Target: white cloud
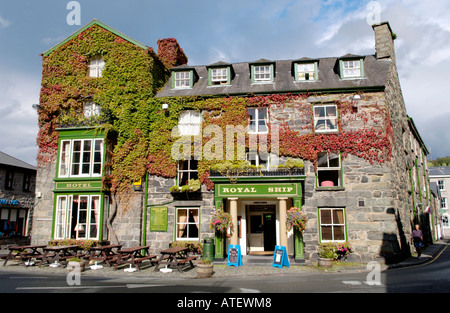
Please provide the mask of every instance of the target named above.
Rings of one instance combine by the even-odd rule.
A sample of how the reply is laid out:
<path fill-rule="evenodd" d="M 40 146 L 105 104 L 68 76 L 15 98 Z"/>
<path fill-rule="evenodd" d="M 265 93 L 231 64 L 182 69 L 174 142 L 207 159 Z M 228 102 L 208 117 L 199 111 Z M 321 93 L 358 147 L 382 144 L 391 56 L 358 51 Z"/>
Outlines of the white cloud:
<path fill-rule="evenodd" d="M 36 138 L 38 130 L 37 121 L 37 114 L 32 108 L 32 104 L 38 103 L 39 99 L 40 84 L 40 80 L 37 75 L 32 77 L 25 73 L 21 73 L 2 68 L 0 73 L 0 116 L 2 116 L 2 123 L 0 123 L 0 150 L 35 166 L 37 153 Z"/>
<path fill-rule="evenodd" d="M 0 16 L 0 28 L 5 28 L 9 26 L 10 25 L 10 21 L 7 20 Z"/>

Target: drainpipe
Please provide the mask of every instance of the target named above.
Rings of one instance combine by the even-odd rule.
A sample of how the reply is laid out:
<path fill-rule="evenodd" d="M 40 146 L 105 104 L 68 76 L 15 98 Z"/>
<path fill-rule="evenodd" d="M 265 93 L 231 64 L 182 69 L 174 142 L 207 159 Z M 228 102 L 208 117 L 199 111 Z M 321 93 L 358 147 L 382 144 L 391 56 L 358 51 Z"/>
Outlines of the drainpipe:
<path fill-rule="evenodd" d="M 144 207 L 143 226 L 143 230 L 142 245 L 145 246 L 146 244 L 146 239 L 147 221 L 147 213 L 148 189 L 148 172 L 146 172 L 145 181 L 144 201 Z"/>

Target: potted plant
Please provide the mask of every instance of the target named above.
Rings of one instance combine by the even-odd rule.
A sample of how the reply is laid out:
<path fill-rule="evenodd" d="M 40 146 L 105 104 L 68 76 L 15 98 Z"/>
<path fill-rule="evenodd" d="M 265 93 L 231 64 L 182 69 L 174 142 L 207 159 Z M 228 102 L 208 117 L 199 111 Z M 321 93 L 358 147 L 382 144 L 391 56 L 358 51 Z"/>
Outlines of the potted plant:
<path fill-rule="evenodd" d="M 348 241 L 343 243 L 337 243 L 336 247 L 337 259 L 338 260 L 346 260 L 348 255 L 353 252 L 353 249 Z"/>
<path fill-rule="evenodd" d="M 301 234 L 306 228 L 306 224 L 308 220 L 306 213 L 302 211 L 299 208 L 295 207 L 291 207 L 287 212 L 286 219 L 287 227 L 290 231 L 290 229 L 294 229 L 300 232 Z"/>
<path fill-rule="evenodd" d="M 81 271 L 79 272 L 83 272 L 85 269 L 85 264 L 84 260 L 81 259 L 77 257 L 72 257 L 74 258 L 68 259 L 67 268 L 71 270 L 75 268 L 76 270 L 77 268 Z"/>
<path fill-rule="evenodd" d="M 212 211 L 210 221 L 210 226 L 209 224 L 210 229 L 222 234 L 227 234 L 228 236 L 227 232 L 228 228 L 232 229 L 232 219 L 231 214 L 225 212 L 221 209 L 216 209 Z"/>
<path fill-rule="evenodd" d="M 333 243 L 323 243 L 319 245 L 318 250 L 318 255 L 319 257 L 318 262 L 318 266 L 321 267 L 327 268 L 331 268 L 333 263 L 331 262 L 337 258 L 336 245 Z"/>
<path fill-rule="evenodd" d="M 213 262 L 207 259 L 202 259 L 201 261 L 197 263 L 197 278 L 207 278 L 212 276 L 213 274 Z"/>

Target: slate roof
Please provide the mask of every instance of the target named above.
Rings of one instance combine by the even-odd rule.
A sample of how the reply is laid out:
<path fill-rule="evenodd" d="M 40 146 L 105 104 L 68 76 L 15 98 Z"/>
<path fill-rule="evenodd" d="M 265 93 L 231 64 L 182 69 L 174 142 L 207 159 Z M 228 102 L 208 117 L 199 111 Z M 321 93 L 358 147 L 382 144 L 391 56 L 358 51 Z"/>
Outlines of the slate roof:
<path fill-rule="evenodd" d="M 0 165 L 4 165 L 31 170 L 32 170 L 36 171 L 36 167 L 33 166 L 29 164 L 11 156 L 7 154 L 0 151 Z"/>
<path fill-rule="evenodd" d="M 430 176 L 450 176 L 450 167 L 446 166 L 441 166 L 439 167 L 429 167 L 428 170 Z"/>
<path fill-rule="evenodd" d="M 188 89 L 173 89 L 170 81 L 157 93 L 156 97 L 192 96 L 201 95 L 243 95 L 251 93 L 258 94 L 285 93 L 305 92 L 308 91 L 314 92 L 327 91 L 327 92 L 347 90 L 351 92 L 355 90 L 374 88 L 384 89 L 386 82 L 391 62 L 390 60 L 377 60 L 374 55 L 362 56 L 356 56 L 364 59 L 364 77 L 355 79 L 341 79 L 339 71 L 339 59 L 349 58 L 351 55 L 346 55 L 340 58 L 334 57 L 313 59 L 303 58 L 295 60 L 281 60 L 277 61 L 263 60 L 259 60 L 252 62 L 235 63 L 231 64 L 234 74 L 231 85 L 226 85 L 208 86 L 208 67 L 218 64 L 198 66 L 193 66 L 185 65 L 171 69 L 173 70 L 190 69 L 195 69 L 196 79 L 192 88 Z M 294 78 L 293 63 L 306 60 L 314 60 L 318 62 L 318 73 L 319 79 L 316 81 L 310 81 L 296 82 Z M 275 64 L 275 75 L 273 83 L 252 83 L 250 75 L 251 68 L 250 65 L 263 62 Z"/>

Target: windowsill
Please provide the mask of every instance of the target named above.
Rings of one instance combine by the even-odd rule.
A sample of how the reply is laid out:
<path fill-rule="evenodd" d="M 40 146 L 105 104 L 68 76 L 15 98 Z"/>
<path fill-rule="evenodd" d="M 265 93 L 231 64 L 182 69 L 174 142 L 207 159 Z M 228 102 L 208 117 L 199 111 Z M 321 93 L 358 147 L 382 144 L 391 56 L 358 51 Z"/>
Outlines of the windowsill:
<path fill-rule="evenodd" d="M 256 81 L 251 83 L 253 84 L 251 85 L 261 85 L 268 84 L 272 84 L 275 82 L 273 81 Z"/>
<path fill-rule="evenodd" d="M 317 130 L 314 131 L 315 134 L 329 134 L 336 133 L 340 132 L 336 129 L 337 130 L 327 130 L 323 131 Z"/>
<path fill-rule="evenodd" d="M 219 85 L 208 85 L 207 88 L 211 88 L 210 87 L 212 88 L 223 87 L 230 87 L 233 85 L 229 84 L 223 84 Z"/>
<path fill-rule="evenodd" d="M 320 80 L 295 80 L 292 82 L 297 83 L 311 83 L 320 82 Z"/>
<path fill-rule="evenodd" d="M 339 186 L 336 186 L 332 187 L 315 187 L 315 191 L 345 191 L 345 187 Z"/>
<path fill-rule="evenodd" d="M 354 80 L 363 79 L 367 79 L 367 77 L 360 76 L 358 77 L 341 77 L 341 80 Z"/>
<path fill-rule="evenodd" d="M 181 87 L 177 88 L 172 88 L 172 90 L 189 90 L 194 88 L 191 87 Z"/>

